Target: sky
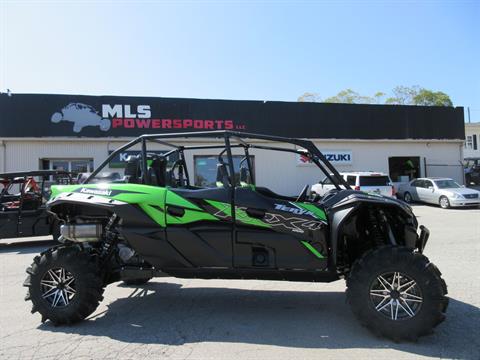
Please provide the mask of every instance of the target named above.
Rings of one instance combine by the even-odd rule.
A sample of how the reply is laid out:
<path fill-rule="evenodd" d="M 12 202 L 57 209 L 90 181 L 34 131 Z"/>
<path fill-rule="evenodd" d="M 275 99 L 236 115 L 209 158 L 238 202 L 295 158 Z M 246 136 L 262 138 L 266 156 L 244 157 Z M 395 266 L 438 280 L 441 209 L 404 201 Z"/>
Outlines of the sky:
<path fill-rule="evenodd" d="M 0 92 L 10 89 L 14 93 L 36 93 L 110 95 L 294 101 L 305 92 L 315 92 L 323 99 L 333 95 L 349 87 L 363 95 L 372 95 L 379 90 L 389 94 L 396 85 L 416 85 L 449 94 L 455 106 L 470 106 L 472 121 L 480 121 L 480 1 L 202 1 L 16 1 L 0 0 Z"/>

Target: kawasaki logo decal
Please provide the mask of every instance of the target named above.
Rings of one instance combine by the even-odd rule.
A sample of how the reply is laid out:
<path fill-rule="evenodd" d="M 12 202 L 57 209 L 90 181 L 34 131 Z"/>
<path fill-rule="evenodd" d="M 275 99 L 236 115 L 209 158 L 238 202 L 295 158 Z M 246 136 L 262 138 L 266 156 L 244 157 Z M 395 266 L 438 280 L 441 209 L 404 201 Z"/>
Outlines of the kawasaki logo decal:
<path fill-rule="evenodd" d="M 103 189 L 97 189 L 81 188 L 79 191 L 79 192 L 88 194 L 106 196 L 110 196 L 112 192 L 112 191 L 107 189 L 101 190 Z"/>

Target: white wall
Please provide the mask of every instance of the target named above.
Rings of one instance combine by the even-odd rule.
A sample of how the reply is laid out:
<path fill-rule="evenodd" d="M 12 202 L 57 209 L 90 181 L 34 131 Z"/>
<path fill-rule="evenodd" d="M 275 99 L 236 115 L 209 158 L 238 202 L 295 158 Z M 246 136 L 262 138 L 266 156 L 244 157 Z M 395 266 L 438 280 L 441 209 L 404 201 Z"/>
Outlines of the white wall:
<path fill-rule="evenodd" d="M 388 156 L 421 156 L 421 174 L 424 175 L 423 158 L 425 157 L 428 164 L 458 165 L 462 158 L 463 145 L 461 141 L 453 142 L 381 141 L 356 141 L 326 140 L 315 142 L 320 150 L 351 150 L 353 158 L 352 165 L 336 166 L 339 171 L 378 171 L 388 173 Z M 66 159 L 73 158 L 93 158 L 95 168 L 108 156 L 108 150 L 113 150 L 124 144 L 127 140 L 103 141 L 71 139 L 73 140 L 5 140 L 5 168 L 0 162 L 0 168 L 4 171 L 11 171 L 34 170 L 39 169 L 39 160 L 43 158 L 53 159 L 58 158 Z M 273 152 L 254 149 L 250 153 L 255 156 L 255 167 L 257 184 L 267 186 L 273 190 L 286 195 L 298 194 L 304 185 L 318 182 L 324 176 L 315 165 L 299 166 L 296 155 L 291 153 Z M 462 172 L 456 167 L 429 167 L 429 176 L 446 176 L 454 178 L 458 182 L 463 183 Z M 193 155 L 187 153 L 187 165 L 193 178 Z M 218 150 L 203 150 L 194 152 L 198 154 L 213 155 L 218 154 Z M 157 144 L 151 144 L 148 149 L 166 150 L 164 146 Z M 0 142 L 0 161 L 3 161 L 2 148 Z M 293 145 L 277 144 L 275 146 L 289 146 L 293 149 Z M 240 153 L 236 148 L 234 153 Z"/>

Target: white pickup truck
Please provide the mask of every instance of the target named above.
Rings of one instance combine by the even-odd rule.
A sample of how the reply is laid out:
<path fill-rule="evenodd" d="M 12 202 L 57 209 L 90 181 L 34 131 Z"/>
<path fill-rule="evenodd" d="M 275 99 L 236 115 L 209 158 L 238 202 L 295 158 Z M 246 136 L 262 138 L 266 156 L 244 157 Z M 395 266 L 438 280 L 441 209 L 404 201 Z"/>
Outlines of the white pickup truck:
<path fill-rule="evenodd" d="M 365 192 L 392 197 L 395 197 L 395 190 L 392 182 L 388 175 L 380 172 L 349 172 L 347 173 L 340 173 L 351 187 L 352 189 Z M 313 185 L 311 190 L 311 192 L 320 196 L 324 196 L 329 191 L 336 188 L 327 177 L 326 177 L 318 183 Z"/>

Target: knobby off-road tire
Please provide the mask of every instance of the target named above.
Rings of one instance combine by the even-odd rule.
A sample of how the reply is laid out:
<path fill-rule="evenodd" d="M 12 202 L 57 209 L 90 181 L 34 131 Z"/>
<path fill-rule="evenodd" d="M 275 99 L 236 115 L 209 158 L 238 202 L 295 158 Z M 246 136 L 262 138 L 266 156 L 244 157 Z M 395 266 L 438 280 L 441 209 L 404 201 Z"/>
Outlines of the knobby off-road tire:
<path fill-rule="evenodd" d="M 447 288 L 445 281 L 441 277 L 441 273 L 434 264 L 429 262 L 428 258 L 404 247 L 384 246 L 367 252 L 355 262 L 347 280 L 347 299 L 354 314 L 364 326 L 377 335 L 389 338 L 395 341 L 415 341 L 421 336 L 432 333 L 433 329 L 445 319 L 445 313 L 448 305 Z"/>
<path fill-rule="evenodd" d="M 42 318 L 42 322 L 48 320 L 52 321 L 55 325 L 68 324 L 81 321 L 94 312 L 103 297 L 104 286 L 96 257 L 82 250 L 76 246 L 59 246 L 47 250 L 34 258 L 32 265 L 26 270 L 28 275 L 24 285 L 29 288 L 25 300 L 33 302 L 32 313 L 39 312 Z"/>

